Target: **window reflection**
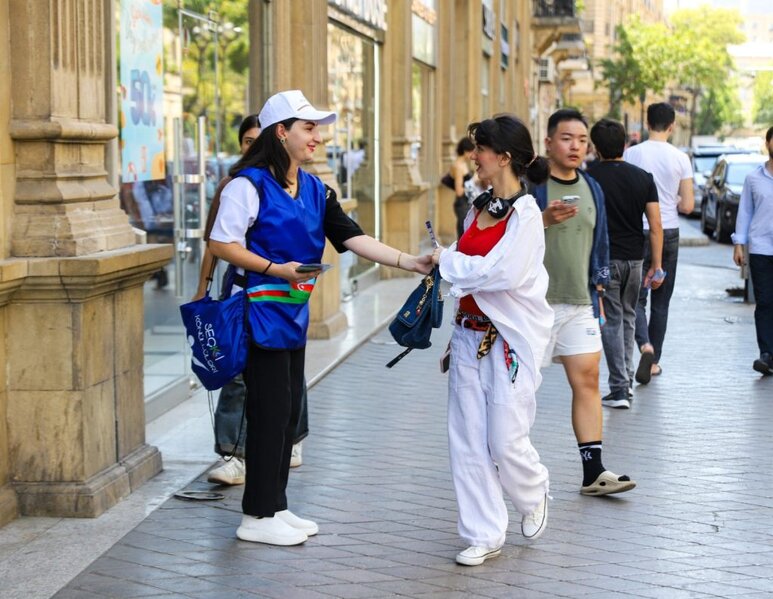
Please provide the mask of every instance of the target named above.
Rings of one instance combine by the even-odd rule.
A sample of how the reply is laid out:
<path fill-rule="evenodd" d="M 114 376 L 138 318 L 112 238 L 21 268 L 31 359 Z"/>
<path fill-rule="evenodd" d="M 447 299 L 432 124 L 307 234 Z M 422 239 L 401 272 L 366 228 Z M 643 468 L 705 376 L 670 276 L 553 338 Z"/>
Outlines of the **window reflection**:
<path fill-rule="evenodd" d="M 375 47 L 373 41 L 329 23 L 328 28 L 328 70 L 329 100 L 339 116 L 333 129 L 332 138 L 327 147 L 328 164 L 336 175 L 344 207 L 360 225 L 365 233 L 377 237 L 376 223 L 377 197 L 375 186 L 377 165 L 373 159 L 373 151 L 376 143 L 375 118 Z M 374 263 L 355 256 L 348 252 L 341 257 L 342 294 L 345 299 L 356 292 L 361 275 L 374 268 Z"/>

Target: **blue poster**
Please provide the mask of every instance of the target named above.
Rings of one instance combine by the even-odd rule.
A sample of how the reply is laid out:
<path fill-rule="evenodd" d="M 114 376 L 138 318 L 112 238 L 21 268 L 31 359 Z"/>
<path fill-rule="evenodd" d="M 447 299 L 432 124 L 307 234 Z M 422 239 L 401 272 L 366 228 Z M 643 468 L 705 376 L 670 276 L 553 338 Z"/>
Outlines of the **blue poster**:
<path fill-rule="evenodd" d="M 163 55 L 162 0 L 121 0 L 120 43 L 120 85 L 121 101 L 120 112 L 122 171 L 123 183 L 164 179 L 165 172 L 163 114 Z"/>

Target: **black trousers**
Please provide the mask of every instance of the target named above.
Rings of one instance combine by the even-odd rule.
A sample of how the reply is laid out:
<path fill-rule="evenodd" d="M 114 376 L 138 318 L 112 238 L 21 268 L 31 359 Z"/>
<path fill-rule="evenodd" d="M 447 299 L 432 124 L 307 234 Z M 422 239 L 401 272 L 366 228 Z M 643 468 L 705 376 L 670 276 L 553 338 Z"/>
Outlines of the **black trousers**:
<path fill-rule="evenodd" d="M 246 477 L 242 506 L 244 514 L 260 517 L 271 517 L 277 512 L 287 509 L 286 491 L 292 447 L 301 411 L 301 399 L 303 395 L 305 348 L 294 350 L 267 350 L 251 346 L 247 366 L 243 375 L 247 390 L 246 401 L 247 434 L 245 452 Z"/>
<path fill-rule="evenodd" d="M 767 353 L 773 356 L 773 256 L 758 254 L 749 254 L 749 266 L 756 300 L 755 317 L 757 340 L 760 353 Z"/>

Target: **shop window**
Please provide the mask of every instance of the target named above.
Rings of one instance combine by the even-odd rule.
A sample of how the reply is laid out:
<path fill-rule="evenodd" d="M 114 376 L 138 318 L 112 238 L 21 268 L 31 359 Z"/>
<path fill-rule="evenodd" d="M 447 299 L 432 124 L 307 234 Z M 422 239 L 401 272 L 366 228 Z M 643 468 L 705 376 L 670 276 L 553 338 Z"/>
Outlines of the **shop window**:
<path fill-rule="evenodd" d="M 484 55 L 481 64 L 481 84 L 482 106 L 483 115 L 487 116 L 491 114 L 490 99 L 490 58 Z"/>
<path fill-rule="evenodd" d="M 416 162 L 421 178 L 425 181 L 437 180 L 440 167 L 436 150 L 435 138 L 436 128 L 435 119 L 428 116 L 435 104 L 434 99 L 435 88 L 434 81 L 435 70 L 420 61 L 413 61 L 412 68 L 412 86 L 411 90 L 412 110 L 411 144 L 412 155 Z M 418 209 L 430 219 L 429 207 L 434 205 L 435 186 L 430 186 L 425 203 Z"/>
<path fill-rule="evenodd" d="M 338 112 L 339 118 L 331 129 L 332 138 L 326 145 L 327 161 L 337 180 L 344 206 L 367 234 L 379 239 L 379 197 L 377 185 L 378 164 L 376 155 L 378 140 L 377 128 L 378 98 L 376 91 L 378 74 L 377 67 L 378 46 L 373 40 L 343 28 L 332 22 L 328 24 L 328 96 L 331 107 Z M 376 272 L 374 263 L 347 252 L 341 256 L 340 274 L 343 300 L 351 297 L 361 285 L 365 273 Z"/>

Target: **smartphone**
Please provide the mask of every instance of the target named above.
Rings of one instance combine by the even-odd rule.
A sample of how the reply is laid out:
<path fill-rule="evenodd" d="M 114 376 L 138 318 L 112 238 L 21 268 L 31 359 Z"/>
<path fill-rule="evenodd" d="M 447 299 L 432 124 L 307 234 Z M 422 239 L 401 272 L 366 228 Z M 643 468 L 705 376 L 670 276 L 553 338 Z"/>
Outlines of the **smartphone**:
<path fill-rule="evenodd" d="M 439 244 L 437 240 L 430 220 L 427 220 L 425 223 L 433 248 L 439 247 Z"/>
<path fill-rule="evenodd" d="M 564 195 L 561 199 L 564 204 L 569 205 L 573 205 L 577 203 L 580 199 L 580 195 Z"/>
<path fill-rule="evenodd" d="M 451 355 L 450 341 L 447 347 L 440 359 L 440 372 L 445 373 L 449 370 L 450 366 L 450 353 Z"/>
<path fill-rule="evenodd" d="M 315 263 L 311 263 L 309 264 L 302 264 L 296 267 L 296 272 L 301 273 L 305 273 L 319 271 L 325 271 L 333 267 L 331 264 Z"/>

